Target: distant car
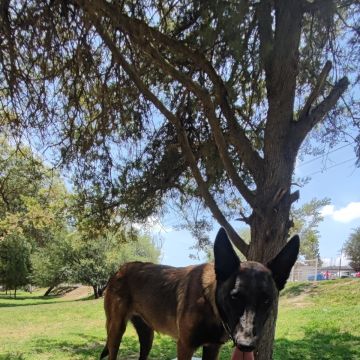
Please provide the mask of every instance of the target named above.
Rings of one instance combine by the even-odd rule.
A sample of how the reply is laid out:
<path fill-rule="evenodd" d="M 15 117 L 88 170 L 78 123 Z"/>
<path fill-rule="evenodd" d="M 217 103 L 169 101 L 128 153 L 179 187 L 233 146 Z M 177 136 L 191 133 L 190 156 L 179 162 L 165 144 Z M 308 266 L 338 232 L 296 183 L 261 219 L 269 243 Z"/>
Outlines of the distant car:
<path fill-rule="evenodd" d="M 359 278 L 360 278 L 360 272 L 358 272 L 354 274 L 354 277 Z"/>
<path fill-rule="evenodd" d="M 325 280 L 325 278 L 323 274 L 319 273 L 316 276 L 316 281 L 320 281 Z M 315 280 L 315 276 L 313 275 L 309 275 L 307 278 L 308 281 L 313 281 Z"/>

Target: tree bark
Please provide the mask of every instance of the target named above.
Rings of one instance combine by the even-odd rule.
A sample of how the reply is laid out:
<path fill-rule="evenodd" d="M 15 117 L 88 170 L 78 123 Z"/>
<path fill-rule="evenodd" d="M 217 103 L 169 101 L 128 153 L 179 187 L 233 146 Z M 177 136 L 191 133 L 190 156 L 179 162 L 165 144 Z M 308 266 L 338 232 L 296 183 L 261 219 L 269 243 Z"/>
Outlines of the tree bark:
<path fill-rule="evenodd" d="M 98 299 L 99 297 L 99 289 L 97 285 L 92 285 L 95 299 Z"/>
<path fill-rule="evenodd" d="M 274 161 L 265 168 L 264 181 L 257 195 L 256 203 L 259 211 L 254 211 L 251 217 L 251 240 L 247 259 L 260 262 L 266 265 L 271 260 L 277 255 L 286 243 L 291 225 L 289 218 L 290 209 L 292 202 L 298 198 L 296 193 L 292 194 L 290 191 L 291 183 L 291 178 L 295 161 L 295 153 L 287 152 L 285 155 L 278 157 L 279 149 L 274 149 L 273 156 L 278 159 Z M 256 360 L 267 360 L 272 359 L 276 320 L 277 316 L 278 297 L 275 302 L 271 313 L 268 320 L 265 324 L 255 356 Z"/>
<path fill-rule="evenodd" d="M 259 342 L 258 348 L 256 349 L 255 356 L 255 360 L 269 360 L 273 359 L 273 350 L 275 334 L 277 316 L 278 312 L 278 296 L 274 302 L 272 311 L 269 317 L 264 326 L 263 332 Z"/>
<path fill-rule="evenodd" d="M 55 286 L 50 286 L 46 291 L 44 294 L 44 297 L 49 295 L 52 290 L 53 290 Z"/>

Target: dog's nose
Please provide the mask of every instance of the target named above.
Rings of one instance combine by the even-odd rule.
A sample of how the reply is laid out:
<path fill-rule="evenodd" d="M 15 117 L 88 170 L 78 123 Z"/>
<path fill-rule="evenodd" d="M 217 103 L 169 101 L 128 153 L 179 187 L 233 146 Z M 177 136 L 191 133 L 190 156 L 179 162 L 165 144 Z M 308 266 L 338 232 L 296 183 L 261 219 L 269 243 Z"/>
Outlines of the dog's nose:
<path fill-rule="evenodd" d="M 236 347 L 237 347 L 242 351 L 244 352 L 253 351 L 256 346 L 258 337 L 254 336 L 250 336 L 248 337 L 235 339 Z"/>

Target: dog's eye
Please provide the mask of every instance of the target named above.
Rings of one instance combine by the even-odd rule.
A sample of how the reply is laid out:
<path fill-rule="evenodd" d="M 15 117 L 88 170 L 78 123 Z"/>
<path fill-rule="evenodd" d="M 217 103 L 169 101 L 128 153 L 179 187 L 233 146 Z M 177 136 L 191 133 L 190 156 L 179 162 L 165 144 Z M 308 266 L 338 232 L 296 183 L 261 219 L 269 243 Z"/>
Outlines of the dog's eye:
<path fill-rule="evenodd" d="M 271 302 L 270 298 L 265 298 L 263 301 L 264 304 L 266 305 L 270 304 L 270 300 Z"/>

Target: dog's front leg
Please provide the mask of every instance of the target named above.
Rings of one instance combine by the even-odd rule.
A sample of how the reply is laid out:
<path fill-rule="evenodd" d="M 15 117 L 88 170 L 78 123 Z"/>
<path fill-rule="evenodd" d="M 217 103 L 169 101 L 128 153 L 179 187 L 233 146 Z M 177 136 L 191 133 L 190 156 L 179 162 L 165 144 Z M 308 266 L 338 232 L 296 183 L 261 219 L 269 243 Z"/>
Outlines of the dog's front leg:
<path fill-rule="evenodd" d="M 195 351 L 195 349 L 187 344 L 179 340 L 177 343 L 177 360 L 191 360 L 192 358 L 192 356 Z"/>
<path fill-rule="evenodd" d="M 221 345 L 206 345 L 208 346 L 203 346 L 202 360 L 218 360 L 218 356 L 220 349 Z"/>

